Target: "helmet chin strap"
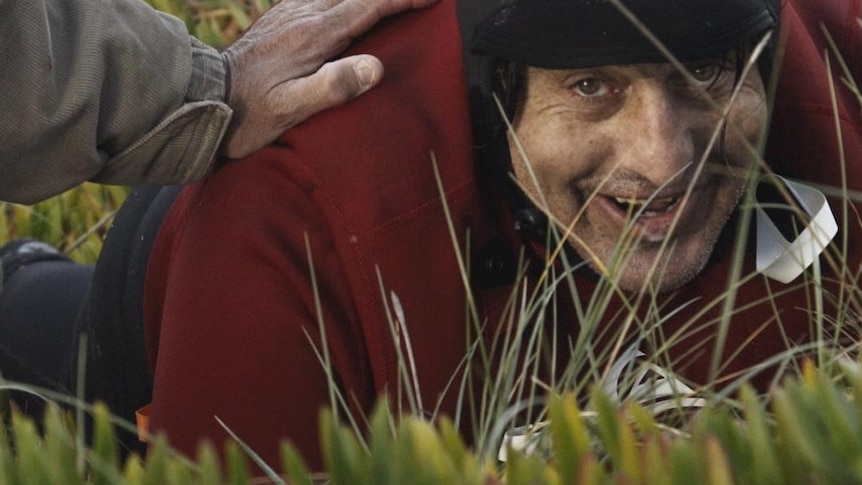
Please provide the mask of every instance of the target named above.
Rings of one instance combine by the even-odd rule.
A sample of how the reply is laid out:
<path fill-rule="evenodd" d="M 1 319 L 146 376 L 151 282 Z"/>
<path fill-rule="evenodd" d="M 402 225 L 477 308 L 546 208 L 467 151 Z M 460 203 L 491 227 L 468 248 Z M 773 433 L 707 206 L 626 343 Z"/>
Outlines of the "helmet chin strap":
<path fill-rule="evenodd" d="M 791 211 L 801 209 L 807 215 L 808 223 L 795 239 L 789 241 L 759 203 L 756 208 L 757 246 L 756 265 L 757 271 L 770 278 L 786 284 L 794 280 L 821 255 L 838 231 L 837 223 L 824 194 L 818 190 L 806 185 L 776 176 L 775 177 L 799 203 L 797 208 L 786 208 Z"/>

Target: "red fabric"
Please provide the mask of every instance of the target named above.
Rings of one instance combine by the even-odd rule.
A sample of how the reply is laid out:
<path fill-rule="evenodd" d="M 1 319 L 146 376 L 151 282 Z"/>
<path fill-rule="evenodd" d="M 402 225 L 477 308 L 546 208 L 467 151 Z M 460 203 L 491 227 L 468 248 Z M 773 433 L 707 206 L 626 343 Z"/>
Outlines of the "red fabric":
<path fill-rule="evenodd" d="M 443 0 L 432 8 L 402 16 L 366 38 L 356 50 L 379 55 L 387 69 L 384 84 L 351 104 L 322 114 L 285 134 L 278 143 L 241 162 L 227 164 L 203 183 L 184 190 L 160 233 L 149 267 L 146 296 L 147 337 L 155 372 L 151 430 L 165 430 L 176 448 L 191 454 L 204 436 L 220 442 L 227 436 L 214 419 L 216 415 L 270 463 L 278 464 L 277 442 L 285 436 L 295 443 L 315 468 L 320 466 L 317 436 L 318 407 L 329 402 L 326 379 L 308 338 L 319 347 L 318 316 L 324 323 L 337 381 L 357 410 L 368 412 L 376 397 L 397 383 L 396 357 L 384 304 L 394 291 L 404 308 L 426 407 L 431 408 L 458 367 L 466 349 L 465 290 L 433 172 L 432 155 L 439 164 L 444 192 L 460 247 L 465 249 L 469 232 L 471 258 L 490 241 L 508 238 L 476 187 L 459 35 L 452 0 Z M 860 67 L 858 29 L 847 17 L 858 13 L 859 3 L 791 0 L 783 16 L 789 31 L 787 56 L 766 158 L 778 172 L 834 185 L 837 181 L 837 145 L 821 54 L 824 43 L 813 19 L 824 17 L 855 69 Z M 740 291 L 728 342 L 727 372 L 743 369 L 783 348 L 774 307 L 761 299 L 768 292 L 797 288 L 769 283 L 758 275 Z M 680 355 L 711 338 L 722 307 L 706 308 L 707 301 L 720 300 L 727 281 L 727 263 L 714 265 L 667 303 L 686 306 L 663 327 L 668 335 L 702 310 L 705 327 L 677 350 Z M 859 106 L 847 95 L 840 99 L 850 183 L 855 190 L 862 190 Z M 803 295 L 791 290 L 775 299 L 783 331 L 799 336 L 808 330 Z M 512 287 L 472 288 L 483 320 L 491 332 Z M 686 374 L 694 380 L 705 378 L 709 354 L 686 355 Z M 311 254 L 323 315 L 317 313 L 307 254 Z M 765 322 L 769 324 L 738 358 L 730 359 L 730 352 L 749 340 Z M 452 413 L 455 390 L 449 390 L 442 410 Z M 579 280 L 579 289 L 588 297 L 592 283 Z"/>

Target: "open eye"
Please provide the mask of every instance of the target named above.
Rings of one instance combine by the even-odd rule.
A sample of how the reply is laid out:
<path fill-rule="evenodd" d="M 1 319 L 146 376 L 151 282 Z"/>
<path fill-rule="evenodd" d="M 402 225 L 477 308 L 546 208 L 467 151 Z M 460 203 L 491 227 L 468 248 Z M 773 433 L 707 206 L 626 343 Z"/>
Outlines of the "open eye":
<path fill-rule="evenodd" d="M 689 72 L 694 79 L 701 83 L 708 84 L 712 84 L 723 71 L 725 67 L 717 63 L 707 63 L 691 66 L 689 66 Z"/>
<path fill-rule="evenodd" d="M 613 88 L 605 81 L 601 79 L 592 77 L 594 78 L 583 78 L 574 82 L 572 89 L 580 96 L 588 98 L 606 95 L 614 92 Z"/>
<path fill-rule="evenodd" d="M 722 81 L 731 79 L 735 68 L 732 58 L 729 54 L 726 58 L 719 58 L 686 64 L 686 69 L 691 78 L 687 79 L 681 79 L 685 76 L 680 76 L 680 84 L 688 84 L 691 79 L 698 85 L 704 89 L 708 90 L 720 84 L 724 85 L 729 84 Z"/>

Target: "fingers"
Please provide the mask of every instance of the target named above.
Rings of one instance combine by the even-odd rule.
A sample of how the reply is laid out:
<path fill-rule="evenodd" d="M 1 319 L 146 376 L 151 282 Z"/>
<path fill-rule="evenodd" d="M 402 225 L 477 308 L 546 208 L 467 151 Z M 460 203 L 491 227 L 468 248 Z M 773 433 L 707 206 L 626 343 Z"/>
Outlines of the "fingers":
<path fill-rule="evenodd" d="M 360 8 L 370 10 L 377 10 L 383 16 L 391 15 L 397 13 L 410 9 L 421 8 L 429 6 L 437 2 L 439 0 L 342 0 L 341 4 L 345 6 L 353 6 L 353 8 Z M 349 4 L 356 4 L 354 6 Z"/>
<path fill-rule="evenodd" d="M 357 55 L 324 64 L 319 70 L 308 76 L 283 83 L 269 92 L 265 100 L 249 105 L 246 110 L 235 112 L 235 127 L 229 131 L 223 151 L 224 156 L 233 159 L 245 157 L 264 145 L 275 141 L 282 132 L 327 109 L 341 105 L 361 95 L 379 83 L 383 75 L 383 66 L 376 57 L 368 55 Z"/>
<path fill-rule="evenodd" d="M 282 91 L 277 93 L 276 106 L 281 105 L 290 112 L 289 117 L 279 120 L 282 128 L 287 129 L 303 121 L 319 112 L 345 103 L 361 95 L 379 83 L 383 75 L 383 65 L 376 57 L 369 55 L 356 55 L 326 63 L 315 73 L 287 84 Z"/>
<path fill-rule="evenodd" d="M 224 52 L 231 74 L 229 103 L 234 110 L 234 118 L 226 137 L 224 153 L 230 158 L 242 157 L 276 139 L 281 133 L 319 112 L 342 104 L 361 95 L 380 82 L 384 68 L 377 58 L 369 55 L 353 56 L 323 64 L 351 44 L 353 39 L 368 30 L 383 17 L 410 9 L 427 6 L 439 0 L 282 0 L 253 25 L 246 34 Z"/>

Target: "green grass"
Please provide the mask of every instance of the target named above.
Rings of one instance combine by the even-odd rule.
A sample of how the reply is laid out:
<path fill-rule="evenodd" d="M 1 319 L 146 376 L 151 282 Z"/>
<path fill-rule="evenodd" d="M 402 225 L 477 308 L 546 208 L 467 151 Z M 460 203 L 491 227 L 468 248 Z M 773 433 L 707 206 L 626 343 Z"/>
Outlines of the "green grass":
<path fill-rule="evenodd" d="M 86 184 L 32 206 L 27 206 L 0 202 L 0 246 L 8 241 L 21 238 L 34 238 L 53 244 L 78 262 L 87 263 L 94 263 L 101 249 L 104 236 L 116 212 L 120 207 L 128 192 L 128 188 L 103 186 L 92 184 Z"/>
<path fill-rule="evenodd" d="M 836 375 L 823 373 L 808 363 L 800 376 L 773 390 L 769 405 L 758 399 L 750 388 L 743 387 L 738 406 L 712 405 L 699 412 L 685 432 L 671 432 L 635 401 L 619 406 L 598 390 L 591 393 L 590 412 L 580 409 L 572 394 L 551 396 L 549 402 L 550 423 L 542 432 L 543 452 L 525 454 L 510 450 L 508 462 L 500 464 L 469 449 L 448 418 L 434 423 L 409 415 L 393 425 L 393 412 L 382 402 L 369 419 L 369 432 L 361 439 L 352 428 L 341 425 L 330 411 L 322 411 L 320 422 L 321 444 L 327 473 L 312 474 L 288 442 L 282 445 L 280 465 L 285 475 L 270 473 L 266 480 L 249 471 L 241 444 L 228 443 L 223 462 L 212 447 L 203 443 L 193 460 L 172 454 L 163 440 L 157 437 L 146 461 L 132 455 L 123 463 L 118 457 L 109 411 L 101 406 L 94 407 L 95 435 L 92 447 L 80 447 L 79 431 L 65 413 L 49 406 L 43 432 L 39 432 L 30 419 L 13 412 L 0 430 L 0 483 L 19 484 L 249 484 L 253 483 L 298 484 L 328 483 L 334 485 L 468 484 L 485 485 L 631 484 L 654 485 L 676 484 L 813 485 L 845 485 L 862 483 L 862 366 L 845 360 Z"/>

